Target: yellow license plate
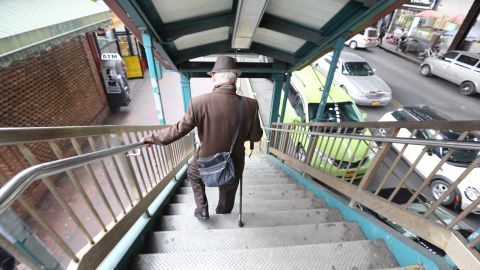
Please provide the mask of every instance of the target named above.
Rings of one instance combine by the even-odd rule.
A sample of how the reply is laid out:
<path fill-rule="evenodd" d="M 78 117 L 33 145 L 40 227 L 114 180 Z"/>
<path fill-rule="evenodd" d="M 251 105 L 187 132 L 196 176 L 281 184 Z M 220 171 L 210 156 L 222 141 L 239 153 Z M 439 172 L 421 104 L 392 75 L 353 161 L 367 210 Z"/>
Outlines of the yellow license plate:
<path fill-rule="evenodd" d="M 353 177 L 355 173 L 356 172 L 346 172 L 345 175 L 347 177 Z"/>
<path fill-rule="evenodd" d="M 382 104 L 378 101 L 375 101 L 370 104 L 373 106 L 379 106 Z"/>

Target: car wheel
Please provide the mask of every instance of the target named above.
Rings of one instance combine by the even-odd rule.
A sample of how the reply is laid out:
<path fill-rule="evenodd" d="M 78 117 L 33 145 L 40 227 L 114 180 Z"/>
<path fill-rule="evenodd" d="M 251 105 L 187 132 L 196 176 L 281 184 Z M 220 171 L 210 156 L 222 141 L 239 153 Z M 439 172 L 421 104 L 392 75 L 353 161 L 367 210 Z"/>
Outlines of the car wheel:
<path fill-rule="evenodd" d="M 302 144 L 300 143 L 299 143 L 296 148 L 295 154 L 295 158 L 300 161 L 303 162 L 305 162 L 307 157 L 305 156 L 307 155 L 305 150 Z"/>
<path fill-rule="evenodd" d="M 474 94 L 475 94 L 476 90 L 475 85 L 471 82 L 463 82 L 460 86 L 460 91 L 463 95 L 470 96 Z"/>
<path fill-rule="evenodd" d="M 443 180 L 437 179 L 438 180 L 434 180 L 431 184 L 431 190 L 433 197 L 437 200 L 447 191 L 451 184 Z M 446 206 L 450 206 L 453 205 L 455 197 L 456 192 L 453 192 L 447 196 L 440 205 Z"/>
<path fill-rule="evenodd" d="M 426 65 L 425 65 L 421 67 L 421 75 L 425 76 L 426 77 L 431 76 L 431 70 L 430 66 Z"/>
<path fill-rule="evenodd" d="M 352 41 L 349 43 L 349 47 L 352 49 L 356 49 L 357 47 L 357 42 L 356 41 Z"/>

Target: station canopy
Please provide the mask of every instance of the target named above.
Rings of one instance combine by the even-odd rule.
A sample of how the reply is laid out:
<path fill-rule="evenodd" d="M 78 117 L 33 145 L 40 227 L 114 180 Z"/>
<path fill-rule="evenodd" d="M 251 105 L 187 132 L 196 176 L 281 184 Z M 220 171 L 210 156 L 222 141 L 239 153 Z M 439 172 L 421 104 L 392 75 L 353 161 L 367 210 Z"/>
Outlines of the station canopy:
<path fill-rule="evenodd" d="M 208 56 L 223 54 L 236 55 L 242 72 L 242 77 L 269 77 L 274 73 L 282 73 L 297 70 L 309 64 L 333 48 L 336 40 L 342 37 L 346 39 L 377 21 L 400 6 L 406 1 L 384 0 L 207 0 L 118 0 L 104 0 L 125 23 L 128 28 L 141 40 L 141 31 L 147 31 L 151 36 L 157 52 L 157 57 L 165 68 L 182 72 L 187 72 L 193 77 L 208 76 L 204 73 L 209 71 L 213 65 Z"/>

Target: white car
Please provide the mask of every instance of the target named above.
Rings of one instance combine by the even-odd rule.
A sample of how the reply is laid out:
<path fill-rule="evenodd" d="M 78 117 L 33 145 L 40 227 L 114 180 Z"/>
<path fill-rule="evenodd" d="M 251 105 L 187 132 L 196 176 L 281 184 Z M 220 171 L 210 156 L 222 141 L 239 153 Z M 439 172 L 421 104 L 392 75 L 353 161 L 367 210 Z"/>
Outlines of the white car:
<path fill-rule="evenodd" d="M 369 27 L 354 36 L 350 39 L 345 42 L 345 46 L 346 45 L 353 49 L 360 48 L 366 48 L 375 47 L 379 45 L 380 41 L 379 35 L 377 30 L 378 29 Z"/>
<path fill-rule="evenodd" d="M 375 72 L 365 60 L 356 54 L 348 52 L 342 52 L 339 59 L 334 77 L 334 83 L 344 89 L 357 105 L 372 106 L 381 106 L 386 105 L 392 100 L 392 90 Z M 314 65 L 323 75 L 327 76 L 332 59 L 333 53 L 329 53 L 315 61 Z"/>
<path fill-rule="evenodd" d="M 431 181 L 430 188 L 431 193 L 435 199 L 440 198 L 453 182 L 457 181 L 461 175 L 474 159 L 478 157 L 480 151 L 474 150 L 466 150 L 456 149 L 452 154 L 436 173 Z M 465 209 L 474 201 L 480 197 L 480 167 L 472 170 L 464 180 L 460 182 L 454 192 L 447 197 L 441 204 L 445 206 L 452 206 L 456 209 Z M 449 119 L 433 108 L 429 106 L 421 105 L 411 105 L 386 114 L 378 121 L 445 121 Z M 449 149 L 444 147 L 432 147 L 421 159 L 417 165 L 416 170 L 421 177 L 427 178 Z M 436 140 L 456 140 L 462 132 L 453 130 L 443 131 L 437 134 L 432 130 L 418 130 L 412 138 L 431 139 L 434 135 Z M 410 164 L 413 164 L 417 158 L 421 153 L 424 146 L 418 145 L 408 145 L 402 157 Z M 397 137 L 409 138 L 411 135 L 411 129 L 401 128 Z M 480 138 L 472 133 L 467 136 L 466 141 L 477 142 Z M 398 152 L 403 148 L 404 144 L 393 144 L 393 148 Z M 472 212 L 476 214 L 480 214 L 480 206 L 477 206 Z"/>

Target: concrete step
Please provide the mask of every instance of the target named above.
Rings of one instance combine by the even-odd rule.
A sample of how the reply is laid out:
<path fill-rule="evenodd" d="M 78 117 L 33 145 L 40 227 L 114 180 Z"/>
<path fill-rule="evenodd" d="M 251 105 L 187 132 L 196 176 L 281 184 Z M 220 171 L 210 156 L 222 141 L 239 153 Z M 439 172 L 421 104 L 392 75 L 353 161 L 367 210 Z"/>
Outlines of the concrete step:
<path fill-rule="evenodd" d="M 253 249 L 251 249 L 205 252 L 150 254 L 139 255 L 131 264 L 131 269 L 145 270 L 150 269 L 244 269 L 329 269 L 370 269 L 396 267 L 397 263 L 382 240 L 361 240 L 341 243 L 328 243 L 309 245 Z"/>
<path fill-rule="evenodd" d="M 245 192 L 243 193 L 244 201 L 253 200 L 283 200 L 305 198 L 313 198 L 313 192 L 304 190 L 288 190 L 286 191 L 257 191 Z M 176 194 L 172 199 L 172 203 L 183 203 L 194 202 L 193 194 Z M 211 202 L 218 202 L 218 190 L 210 189 L 206 191 L 207 199 Z M 239 195 L 238 189 L 236 196 L 238 200 Z"/>
<path fill-rule="evenodd" d="M 358 225 L 358 224 L 350 222 L 339 222 L 337 223 L 327 223 L 284 226 L 255 228 L 224 229 L 205 231 L 176 231 L 154 232 L 147 236 L 145 243 L 145 249 L 144 253 L 167 253 L 204 251 L 216 251 L 242 249 L 252 249 L 272 247 L 279 247 L 325 243 L 364 240 L 365 238 Z"/>
<path fill-rule="evenodd" d="M 284 211 L 288 210 L 309 209 L 326 208 L 327 206 L 323 200 L 319 199 L 293 199 L 289 200 L 259 200 L 243 201 L 243 213 L 258 213 L 274 211 Z M 173 215 L 192 214 L 196 207 L 195 203 L 175 203 L 168 205 L 163 215 Z M 235 205 L 233 209 L 233 213 L 238 213 L 238 206 L 239 200 L 235 200 Z M 215 211 L 214 205 L 208 210 L 213 214 Z"/>
<path fill-rule="evenodd" d="M 286 183 L 288 184 L 278 184 L 256 185 L 247 185 L 243 187 L 243 192 L 265 191 L 294 190 L 299 190 L 304 189 L 304 186 L 299 184 L 290 184 Z M 178 194 L 187 194 L 192 193 L 192 188 L 190 187 L 180 187 L 178 190 Z M 216 187 L 206 187 L 206 191 L 213 190 L 216 192 L 219 189 Z"/>
<path fill-rule="evenodd" d="M 255 169 L 251 169 L 245 168 L 245 169 L 243 172 L 243 176 L 247 176 L 262 175 L 267 175 L 276 176 L 283 175 L 287 176 L 287 174 L 283 171 L 276 169 L 278 170 L 271 170 L 263 168 Z"/>
<path fill-rule="evenodd" d="M 281 184 L 292 184 L 297 183 L 293 180 L 288 178 L 282 177 L 280 178 L 263 178 L 259 179 L 249 178 L 244 178 L 243 181 L 244 186 L 253 185 L 260 185 Z M 182 186 L 185 187 L 190 187 L 191 185 L 190 181 L 185 180 L 187 181 L 183 181 Z"/>
<path fill-rule="evenodd" d="M 245 228 L 281 226 L 290 225 L 338 222 L 343 221 L 339 211 L 335 209 L 324 208 L 322 209 L 312 209 L 300 210 L 282 211 L 263 213 L 244 213 L 244 218 Z M 164 216 L 159 218 L 157 222 L 157 230 L 162 231 L 184 231 L 203 230 L 226 229 L 234 229 L 238 228 L 238 214 L 233 214 L 211 215 L 209 220 L 204 222 L 200 221 L 191 214 Z"/>

